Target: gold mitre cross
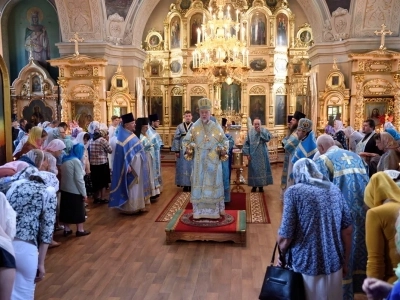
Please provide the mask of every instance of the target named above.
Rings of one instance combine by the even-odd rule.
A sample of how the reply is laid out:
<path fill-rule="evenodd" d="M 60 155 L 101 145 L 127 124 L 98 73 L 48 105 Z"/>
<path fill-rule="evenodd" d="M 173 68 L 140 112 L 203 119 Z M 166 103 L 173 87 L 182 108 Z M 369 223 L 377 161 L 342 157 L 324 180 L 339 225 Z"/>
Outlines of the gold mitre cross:
<path fill-rule="evenodd" d="M 75 44 L 75 56 L 79 56 L 78 42 L 83 42 L 84 40 L 82 37 L 81 39 L 76 31 L 73 38 L 69 39 L 70 42 L 74 42 Z"/>
<path fill-rule="evenodd" d="M 386 50 L 385 43 L 385 36 L 388 35 L 392 35 L 393 32 L 390 30 L 385 30 L 387 26 L 384 24 L 381 25 L 382 29 L 379 31 L 376 30 L 374 33 L 377 35 L 381 35 L 381 44 L 379 48 L 381 50 Z"/>

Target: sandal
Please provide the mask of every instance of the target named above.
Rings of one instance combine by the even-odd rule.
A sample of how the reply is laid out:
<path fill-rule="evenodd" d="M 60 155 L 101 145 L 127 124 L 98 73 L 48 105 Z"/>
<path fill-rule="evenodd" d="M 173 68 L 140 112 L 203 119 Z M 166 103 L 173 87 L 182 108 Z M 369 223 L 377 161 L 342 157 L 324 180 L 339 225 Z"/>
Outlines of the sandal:
<path fill-rule="evenodd" d="M 63 232 L 64 237 L 66 237 L 72 234 L 72 230 L 66 231 L 68 230 L 64 230 L 64 234 Z"/>

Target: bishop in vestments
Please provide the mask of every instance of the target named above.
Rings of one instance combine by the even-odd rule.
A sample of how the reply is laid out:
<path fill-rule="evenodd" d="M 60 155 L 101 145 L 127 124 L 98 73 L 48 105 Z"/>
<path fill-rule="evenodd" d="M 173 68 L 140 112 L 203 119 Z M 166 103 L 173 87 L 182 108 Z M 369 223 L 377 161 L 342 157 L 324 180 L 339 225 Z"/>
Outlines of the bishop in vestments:
<path fill-rule="evenodd" d="M 182 142 L 183 147 L 186 151 L 185 155 L 187 159 L 191 159 L 191 155 L 194 155 L 194 163 L 191 181 L 191 202 L 193 206 L 193 219 L 199 219 L 203 218 L 218 219 L 225 214 L 224 194 L 224 189 L 222 167 L 221 159 L 226 159 L 228 148 L 228 141 L 222 129 L 218 124 L 211 120 L 211 101 L 205 97 L 199 100 L 200 119 L 196 121 L 189 132 L 185 137 Z"/>

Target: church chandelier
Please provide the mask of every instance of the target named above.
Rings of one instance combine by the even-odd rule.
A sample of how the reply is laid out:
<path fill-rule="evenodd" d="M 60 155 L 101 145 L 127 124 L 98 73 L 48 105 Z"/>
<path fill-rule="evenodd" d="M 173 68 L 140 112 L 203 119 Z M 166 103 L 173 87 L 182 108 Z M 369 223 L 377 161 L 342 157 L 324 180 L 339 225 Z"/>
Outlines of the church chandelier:
<path fill-rule="evenodd" d="M 239 17 L 240 11 L 233 12 L 233 7 L 226 3 L 226 0 L 216 0 L 217 11 L 214 13 L 210 2 L 209 11 L 212 19 L 206 21 L 205 13 L 203 16 L 203 24 L 197 30 L 197 41 L 196 48 L 192 55 L 193 57 L 193 68 L 195 72 L 201 75 L 214 77 L 229 84 L 233 83 L 234 77 L 243 78 L 249 72 L 249 51 L 246 44 L 246 34 L 244 25 Z M 232 11 L 234 16 L 231 15 L 231 7 Z"/>

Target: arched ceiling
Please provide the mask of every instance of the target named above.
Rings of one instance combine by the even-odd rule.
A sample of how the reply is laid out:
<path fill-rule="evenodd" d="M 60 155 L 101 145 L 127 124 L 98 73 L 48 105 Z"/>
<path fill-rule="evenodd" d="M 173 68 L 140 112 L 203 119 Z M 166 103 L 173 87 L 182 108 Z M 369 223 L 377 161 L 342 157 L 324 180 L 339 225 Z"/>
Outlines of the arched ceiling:
<path fill-rule="evenodd" d="M 114 44 L 125 45 L 141 46 L 144 31 L 148 20 L 161 0 L 124 0 L 117 1 L 109 0 L 47 0 L 57 9 L 63 41 L 65 42 L 77 31 L 84 37 L 87 42 L 110 42 Z M 392 36 L 399 36 L 400 20 L 400 0 L 388 0 L 382 1 L 370 0 L 278 0 L 278 3 L 285 1 L 289 4 L 296 2 L 304 11 L 309 23 L 313 29 L 314 39 L 317 44 L 323 42 L 349 38 L 370 37 L 374 36 L 374 31 L 380 28 L 381 23 L 385 23 L 388 29 L 394 32 Z M 2 25 L 8 11 L 17 3 L 29 0 L 0 0 L 0 10 L 2 17 Z M 337 32 L 343 29 L 343 19 L 347 23 L 349 32 L 345 35 L 339 37 Z M 342 6 L 349 10 L 335 11 L 337 7 Z M 177 0 L 162 0 L 173 3 Z M 248 0 L 249 4 L 254 0 Z"/>

